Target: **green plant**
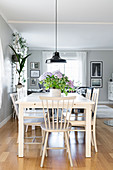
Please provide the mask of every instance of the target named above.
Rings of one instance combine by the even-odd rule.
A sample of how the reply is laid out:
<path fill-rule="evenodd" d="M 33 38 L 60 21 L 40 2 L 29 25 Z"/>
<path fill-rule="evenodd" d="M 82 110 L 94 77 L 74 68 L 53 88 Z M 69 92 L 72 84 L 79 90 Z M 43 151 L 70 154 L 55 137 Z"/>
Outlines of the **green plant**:
<path fill-rule="evenodd" d="M 20 82 L 20 78 L 22 75 L 21 76 L 24 67 L 25 65 L 25 63 L 26 59 L 32 54 L 27 54 L 28 49 L 27 44 L 25 39 L 24 41 L 24 39 L 20 34 L 16 32 L 16 33 L 11 34 L 13 35 L 13 45 L 9 45 L 9 46 L 13 52 L 15 54 L 12 56 L 16 57 L 17 62 L 18 60 L 19 66 L 20 67 L 16 68 L 16 69 L 19 75 L 18 82 L 18 84 L 22 84 Z M 24 75 L 23 76 L 22 81 L 25 82 Z M 13 59 L 12 62 L 16 64 L 16 63 Z"/>
<path fill-rule="evenodd" d="M 20 82 L 21 73 L 24 67 L 26 59 L 32 54 L 29 54 L 24 57 L 17 53 L 13 47 L 14 46 L 10 45 L 9 46 L 12 50 L 17 58 L 17 59 L 19 63 L 19 68 L 17 69 L 18 75 L 19 73 L 18 84 L 22 84 Z"/>
<path fill-rule="evenodd" d="M 17 32 L 16 32 L 12 34 L 13 36 L 13 47 L 18 54 L 22 54 L 20 55 L 23 56 L 23 57 L 27 55 L 28 48 L 27 45 L 26 40 Z"/>
<path fill-rule="evenodd" d="M 75 90 L 74 87 L 73 81 L 69 80 L 68 77 L 63 74 L 59 71 L 55 71 L 54 73 L 48 72 L 47 72 L 40 76 L 39 80 L 40 82 L 40 84 L 44 84 L 44 85 L 46 89 L 46 90 L 50 88 L 56 89 L 60 89 L 61 91 L 61 92 L 65 93 L 66 96 L 68 93 L 68 91 L 72 91 Z"/>

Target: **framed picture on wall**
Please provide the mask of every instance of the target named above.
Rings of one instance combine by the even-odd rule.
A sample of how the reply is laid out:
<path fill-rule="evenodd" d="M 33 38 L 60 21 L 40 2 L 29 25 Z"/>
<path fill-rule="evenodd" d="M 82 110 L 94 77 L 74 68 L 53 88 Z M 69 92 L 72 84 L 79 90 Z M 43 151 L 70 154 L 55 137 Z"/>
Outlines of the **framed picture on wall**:
<path fill-rule="evenodd" d="M 100 87 L 101 89 L 103 82 L 102 84 L 102 79 L 100 78 L 99 80 L 98 78 L 94 79 L 92 77 L 91 82 L 91 87 L 98 87 L 99 88 Z"/>
<path fill-rule="evenodd" d="M 37 84 L 37 79 L 35 78 L 31 78 L 30 81 L 30 86 L 36 86 Z"/>
<path fill-rule="evenodd" d="M 40 68 L 40 62 L 31 62 L 30 65 L 30 69 L 35 69 L 39 70 Z"/>
<path fill-rule="evenodd" d="M 33 78 L 39 78 L 40 74 L 40 70 L 30 70 L 30 77 Z"/>
<path fill-rule="evenodd" d="M 96 78 L 100 78 L 101 77 L 102 79 L 103 73 L 103 62 L 101 61 L 91 61 L 90 64 L 90 71 L 91 77 Z"/>

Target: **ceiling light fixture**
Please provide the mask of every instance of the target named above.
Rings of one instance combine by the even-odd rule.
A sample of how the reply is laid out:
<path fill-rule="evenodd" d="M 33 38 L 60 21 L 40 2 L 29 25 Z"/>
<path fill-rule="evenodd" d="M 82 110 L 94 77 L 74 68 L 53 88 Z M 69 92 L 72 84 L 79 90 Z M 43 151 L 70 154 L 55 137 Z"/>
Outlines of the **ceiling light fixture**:
<path fill-rule="evenodd" d="M 55 3 L 56 9 L 55 7 L 56 11 L 56 15 L 55 19 L 56 17 L 55 24 L 55 36 L 56 42 L 55 40 L 56 50 L 52 58 L 51 59 L 47 59 L 46 62 L 47 64 L 52 63 L 66 63 L 66 60 L 61 58 L 60 57 L 59 52 L 57 50 L 57 0 L 56 1 L 56 5 Z"/>

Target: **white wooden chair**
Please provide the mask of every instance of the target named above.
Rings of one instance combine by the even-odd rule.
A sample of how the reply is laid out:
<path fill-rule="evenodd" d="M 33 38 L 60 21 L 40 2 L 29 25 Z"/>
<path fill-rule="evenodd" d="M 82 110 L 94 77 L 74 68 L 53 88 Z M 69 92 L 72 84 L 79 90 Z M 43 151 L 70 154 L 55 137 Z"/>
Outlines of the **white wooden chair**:
<path fill-rule="evenodd" d="M 36 119 L 37 117 L 37 113 L 39 113 L 38 117 L 39 116 L 41 116 L 43 119 L 43 112 L 42 110 L 42 114 L 40 110 L 38 111 L 39 110 L 35 111 L 37 110 L 31 110 L 27 109 L 29 110 L 24 110 L 24 124 L 26 127 L 26 131 L 25 129 L 26 133 L 28 129 L 28 126 L 32 126 L 36 123 L 37 119 Z M 18 106 L 15 102 L 19 99 L 20 99 L 25 96 L 25 95 L 21 93 L 21 91 L 20 89 L 18 93 L 14 93 L 10 94 L 10 96 L 12 100 L 13 106 L 13 116 L 16 120 L 16 117 L 18 119 L 19 110 Z"/>
<path fill-rule="evenodd" d="M 92 125 L 91 129 L 92 133 L 92 146 L 93 144 L 95 148 L 95 152 L 97 152 L 96 136 L 96 127 L 95 129 L 96 121 L 96 116 L 97 108 L 99 93 L 99 89 L 95 89 L 93 90 L 92 101 L 96 102 L 95 103 L 92 108 L 92 115 L 93 113 L 92 120 L 91 125 Z M 70 131 L 85 131 L 86 122 L 85 120 L 85 116 L 83 116 L 84 118 L 84 120 L 74 120 L 73 115 L 72 113 L 69 121 L 71 123 L 72 127 L 75 127 L 75 129 L 71 129 Z M 83 129 L 78 129 L 78 127 L 80 127 Z M 66 117 L 65 113 L 64 114 Z M 68 117 L 67 118 L 68 120 Z"/>
<path fill-rule="evenodd" d="M 46 135 L 45 139 L 43 152 L 42 154 L 41 165 L 39 166 L 43 167 L 44 160 L 45 154 L 48 148 L 49 149 L 67 149 L 69 156 L 70 163 L 71 167 L 73 166 L 71 154 L 70 149 L 69 142 L 67 134 L 70 129 L 71 129 L 71 125 L 68 120 L 65 119 L 63 115 L 64 109 L 65 109 L 67 115 L 68 109 L 71 116 L 71 113 L 74 102 L 75 97 L 48 97 L 40 96 L 40 98 L 42 102 L 44 118 L 45 122 L 41 124 L 41 127 L 44 132 Z M 66 137 L 66 143 L 67 147 L 47 147 L 48 136 L 49 132 L 64 132 Z M 52 115 L 50 118 L 50 115 L 49 110 L 52 109 Z M 45 113 L 45 109 L 47 108 L 47 113 Z M 56 113 L 56 117 L 55 115 Z"/>
<path fill-rule="evenodd" d="M 86 96 L 85 97 L 90 100 L 91 100 L 91 92 L 92 90 L 88 88 L 87 87 Z M 85 108 L 83 114 L 84 114 L 83 117 L 85 117 L 86 111 L 85 113 Z M 78 116 L 79 116 L 79 115 L 78 114 Z M 81 115 L 81 117 L 82 117 L 82 116 Z"/>
<path fill-rule="evenodd" d="M 75 117 L 76 121 L 79 117 L 85 117 L 85 110 L 84 108 L 83 112 L 78 111 L 81 109 L 75 109 L 73 113 L 75 113 L 71 116 Z M 86 98 L 90 100 L 91 98 L 91 89 L 87 88 L 86 94 Z"/>
<path fill-rule="evenodd" d="M 17 93 L 11 93 L 10 95 L 12 102 L 13 116 L 13 118 L 17 119 L 15 118 L 18 116 L 17 113 L 17 104 L 16 106 L 15 101 L 17 101 L 18 97 Z"/>
<path fill-rule="evenodd" d="M 91 92 L 92 90 L 88 88 L 87 89 L 86 94 L 86 98 L 90 100 L 91 98 Z"/>
<path fill-rule="evenodd" d="M 34 110 L 24 109 L 24 124 L 27 128 L 28 130 L 28 126 L 38 126 L 40 127 L 42 122 L 44 122 L 43 111 L 41 110 Z M 17 104 L 15 102 L 19 99 L 20 99 L 25 96 L 26 96 L 26 95 L 23 90 L 24 89 L 21 89 L 17 90 L 17 93 L 13 93 L 9 96 L 11 96 L 13 100 L 12 99 L 14 106 L 14 108 L 16 113 L 17 119 L 19 114 L 19 109 Z M 42 149 L 42 139 L 43 133 L 41 136 L 25 137 L 26 141 L 28 139 L 33 139 L 32 142 L 26 142 L 23 144 L 40 144 Z M 41 142 L 35 142 L 37 138 L 41 138 Z M 18 139 L 17 142 L 18 144 Z M 41 155 L 41 150 L 40 153 Z M 27 130 L 26 131 L 27 133 Z"/>

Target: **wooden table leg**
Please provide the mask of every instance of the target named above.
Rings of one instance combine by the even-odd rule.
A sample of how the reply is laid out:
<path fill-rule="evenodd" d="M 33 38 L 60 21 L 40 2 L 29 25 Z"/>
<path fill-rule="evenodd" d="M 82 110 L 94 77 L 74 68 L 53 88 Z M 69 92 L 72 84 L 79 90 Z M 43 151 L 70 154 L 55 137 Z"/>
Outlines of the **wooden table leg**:
<path fill-rule="evenodd" d="M 86 111 L 86 138 L 85 147 L 86 151 L 85 149 L 86 157 L 91 157 L 91 106 L 89 106 L 91 105 L 87 106 Z"/>
<path fill-rule="evenodd" d="M 18 131 L 19 135 L 19 139 L 18 143 L 19 141 L 18 148 L 18 155 L 19 157 L 23 157 L 24 155 L 24 126 L 23 122 L 24 124 L 23 119 L 23 107 L 20 103 L 19 105 L 19 133 Z"/>

